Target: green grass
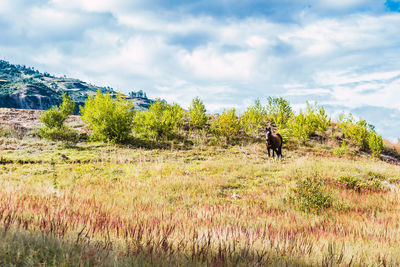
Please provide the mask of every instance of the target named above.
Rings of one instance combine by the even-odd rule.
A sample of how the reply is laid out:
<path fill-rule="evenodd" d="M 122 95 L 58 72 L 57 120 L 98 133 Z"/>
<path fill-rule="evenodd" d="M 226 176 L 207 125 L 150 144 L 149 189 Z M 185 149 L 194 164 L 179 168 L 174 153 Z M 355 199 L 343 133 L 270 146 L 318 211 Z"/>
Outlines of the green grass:
<path fill-rule="evenodd" d="M 400 184 L 400 167 L 372 159 L 367 155 L 354 151 L 341 157 L 334 155 L 335 146 L 329 143 L 310 142 L 306 147 L 289 142 L 283 150 L 284 160 L 274 161 L 267 158 L 265 145 L 261 143 L 245 144 L 226 147 L 199 145 L 184 149 L 142 149 L 96 143 L 80 143 L 75 146 L 67 146 L 34 138 L 18 139 L 1 137 L 0 194 L 0 265 L 11 266 L 136 266 L 201 266 L 205 265 L 232 266 L 288 265 L 293 266 L 395 266 L 400 264 L 400 200 L 397 188 Z M 320 180 L 322 190 L 332 196 L 332 205 L 317 212 L 305 212 L 288 200 L 299 182 L 306 178 Z M 360 188 L 346 186 L 353 181 L 364 186 Z"/>

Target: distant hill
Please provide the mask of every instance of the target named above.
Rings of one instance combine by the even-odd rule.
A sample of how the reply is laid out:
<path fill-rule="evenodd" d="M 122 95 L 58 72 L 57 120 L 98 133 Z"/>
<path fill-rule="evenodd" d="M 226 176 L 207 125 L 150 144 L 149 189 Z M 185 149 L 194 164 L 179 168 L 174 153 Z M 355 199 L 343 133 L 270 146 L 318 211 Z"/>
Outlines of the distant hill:
<path fill-rule="evenodd" d="M 117 95 L 116 91 L 109 87 L 100 87 L 82 81 L 78 79 L 62 77 L 56 77 L 46 72 L 42 73 L 33 68 L 19 65 L 14 65 L 4 60 L 0 60 L 0 108 L 38 109 L 45 110 L 61 103 L 62 96 L 62 92 L 66 92 L 76 104 L 76 114 L 79 110 L 79 106 L 83 105 L 88 96 L 93 95 L 99 90 L 104 93 L 108 92 L 113 96 Z M 141 90 L 137 92 L 131 92 L 126 98 L 132 100 L 135 109 L 141 110 L 148 109 L 153 100 L 148 99 L 145 93 Z"/>

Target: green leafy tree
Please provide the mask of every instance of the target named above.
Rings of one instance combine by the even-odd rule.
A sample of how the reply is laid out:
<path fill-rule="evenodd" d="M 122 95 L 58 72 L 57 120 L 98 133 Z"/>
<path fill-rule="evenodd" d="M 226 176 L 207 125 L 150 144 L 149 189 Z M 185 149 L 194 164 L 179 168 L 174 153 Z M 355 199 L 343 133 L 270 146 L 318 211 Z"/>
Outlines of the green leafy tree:
<path fill-rule="evenodd" d="M 368 144 L 369 130 L 372 130 L 373 126 L 369 125 L 368 125 L 366 121 L 361 119 L 360 120 L 356 120 L 351 114 L 346 118 L 343 113 L 339 117 L 339 127 L 343 132 L 346 138 L 351 140 L 354 144 L 360 147 L 365 150 L 368 149 Z"/>
<path fill-rule="evenodd" d="M 74 141 L 77 137 L 76 133 L 70 128 L 65 125 L 65 121 L 67 120 L 68 116 L 73 114 L 75 108 L 75 104 L 65 92 L 63 94 L 62 103 L 58 106 L 54 106 L 45 112 L 41 115 L 40 119 L 44 126 L 40 128 L 40 135 L 44 138 L 52 140 L 70 141 Z"/>
<path fill-rule="evenodd" d="M 240 128 L 240 121 L 236 113 L 236 111 L 233 107 L 233 109 L 225 110 L 218 117 L 214 119 L 211 125 L 211 129 L 218 137 L 222 137 L 226 139 L 227 142 L 229 142 L 236 138 L 239 132 Z"/>
<path fill-rule="evenodd" d="M 323 134 L 330 126 L 331 122 L 323 107 L 317 105 L 317 102 L 314 102 L 314 105 L 307 102 L 307 107 L 304 113 L 301 109 L 299 114 L 292 117 L 289 125 L 293 135 L 300 141 L 303 143 L 305 143 L 311 135 L 315 134 L 317 130 Z"/>
<path fill-rule="evenodd" d="M 88 125 L 91 130 L 90 138 L 94 140 L 116 142 L 123 142 L 127 140 L 129 136 L 132 127 L 134 110 L 132 110 L 133 104 L 118 94 L 115 100 L 109 93 L 103 94 L 98 90 L 95 96 L 90 96 L 85 103 L 84 107 L 81 107 L 80 113 L 83 121 Z"/>
<path fill-rule="evenodd" d="M 170 105 L 163 101 L 158 100 L 150 106 L 149 110 L 140 112 L 135 115 L 134 121 L 133 130 L 136 135 L 144 137 L 148 137 L 156 139 L 165 138 L 171 138 L 183 124 L 183 119 L 185 115 L 185 110 L 180 107 L 179 105 L 175 104 Z"/>
<path fill-rule="evenodd" d="M 281 97 L 268 97 L 267 101 L 268 101 L 266 108 L 267 113 L 270 119 L 273 123 L 275 123 L 279 130 L 286 128 L 288 125 L 289 121 L 293 114 L 292 110 L 288 101 Z"/>
<path fill-rule="evenodd" d="M 315 128 L 313 124 L 309 119 L 307 115 L 300 110 L 299 114 L 292 117 L 290 125 L 290 128 L 292 132 L 292 135 L 297 138 L 300 142 L 305 143 L 308 139 L 309 136 L 313 133 Z"/>
<path fill-rule="evenodd" d="M 381 136 L 379 135 L 374 131 L 372 131 L 369 135 L 368 139 L 368 143 L 370 150 L 371 148 L 373 158 L 374 158 L 378 157 L 383 150 L 384 149 L 383 140 Z"/>
<path fill-rule="evenodd" d="M 314 134 L 317 130 L 322 133 L 326 131 L 329 127 L 331 123 L 331 122 L 327 115 L 323 106 L 319 106 L 315 101 L 313 105 L 309 102 L 307 102 L 306 112 L 307 122 L 312 128 L 311 134 Z"/>
<path fill-rule="evenodd" d="M 259 130 L 265 125 L 267 119 L 266 118 L 266 113 L 265 108 L 261 105 L 260 100 L 257 99 L 253 105 L 247 108 L 247 109 L 242 115 L 240 118 L 240 123 L 242 128 L 247 135 L 252 136 L 256 136 L 259 134 Z"/>
<path fill-rule="evenodd" d="M 202 101 L 197 97 L 193 99 L 188 111 L 189 119 L 189 125 L 191 130 L 196 129 L 200 129 L 204 127 L 204 126 L 207 122 L 206 109 Z"/>

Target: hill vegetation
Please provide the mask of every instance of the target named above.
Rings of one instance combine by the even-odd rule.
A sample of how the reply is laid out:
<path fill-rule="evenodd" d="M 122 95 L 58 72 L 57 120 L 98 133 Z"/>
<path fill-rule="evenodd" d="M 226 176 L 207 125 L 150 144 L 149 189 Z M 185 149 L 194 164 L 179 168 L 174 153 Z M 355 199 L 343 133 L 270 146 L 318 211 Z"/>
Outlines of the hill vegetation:
<path fill-rule="evenodd" d="M 124 99 L 113 99 L 99 92 L 81 112 L 83 123 L 76 115 L 72 121 L 62 119 L 62 125 L 75 129 L 77 137 L 74 142 L 55 141 L 40 137 L 38 128 L 22 133 L 11 127 L 3 127 L 0 131 L 0 265 L 29 266 L 33 265 L 58 266 L 261 266 L 269 265 L 310 266 L 396 266 L 400 264 L 400 225 L 400 200 L 399 196 L 400 176 L 399 155 L 395 149 L 383 146 L 382 139 L 366 121 L 344 114 L 337 123 L 331 122 L 323 108 L 316 103 L 307 103 L 307 109 L 296 114 L 284 98 L 269 98 L 265 107 L 258 100 L 242 114 L 233 109 L 214 115 L 207 114 L 205 105 L 197 97 L 187 111 L 176 105 L 157 100 L 148 110 L 132 112 Z M 271 123 L 284 137 L 283 160 L 272 160 L 267 157 L 263 128 Z M 93 116 L 98 110 L 95 103 L 108 102 L 100 117 Z M 94 134 L 98 136 L 99 129 L 105 133 L 104 138 L 89 138 Z M 129 126 L 120 128 L 115 124 L 130 120 Z M 107 117 L 117 109 L 119 116 Z M 62 113 L 63 105 L 54 110 Z M 125 138 L 117 138 L 123 132 Z"/>
<path fill-rule="evenodd" d="M 56 77 L 46 72 L 42 73 L 32 67 L 28 67 L 19 65 L 14 65 L 4 60 L 0 60 L 0 107 L 5 108 L 36 109 L 46 110 L 61 103 L 63 93 L 67 94 L 76 105 L 75 114 L 79 114 L 79 106 L 82 106 L 89 96 L 94 95 L 99 90 L 103 93 L 107 92 L 115 98 L 117 94 L 112 87 L 99 87 L 82 81 L 78 79 L 63 77 Z M 130 92 L 126 98 L 131 100 L 134 108 L 138 110 L 147 109 L 152 102 L 141 89 L 137 92 Z"/>

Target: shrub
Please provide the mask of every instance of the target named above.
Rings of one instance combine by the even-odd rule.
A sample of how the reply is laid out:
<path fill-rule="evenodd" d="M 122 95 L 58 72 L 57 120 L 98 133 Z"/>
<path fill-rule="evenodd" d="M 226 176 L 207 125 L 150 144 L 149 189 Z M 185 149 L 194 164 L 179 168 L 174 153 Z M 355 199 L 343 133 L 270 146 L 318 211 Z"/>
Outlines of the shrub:
<path fill-rule="evenodd" d="M 229 110 L 223 110 L 225 111 L 212 121 L 211 128 L 212 132 L 218 137 L 220 137 L 225 138 L 227 142 L 229 142 L 236 138 L 239 132 L 240 128 L 240 122 L 235 110 L 234 108 Z"/>
<path fill-rule="evenodd" d="M 322 133 L 324 133 L 328 129 L 331 124 L 331 122 L 327 115 L 323 106 L 318 106 L 316 101 L 313 105 L 308 102 L 307 103 L 306 112 L 307 122 L 311 127 L 312 125 L 311 134 L 314 134 L 317 130 Z"/>
<path fill-rule="evenodd" d="M 300 142 L 305 143 L 308 139 L 309 136 L 315 131 L 315 127 L 312 122 L 306 114 L 301 111 L 300 111 L 298 115 L 293 116 L 290 123 L 290 128 L 292 132 L 292 135 L 297 138 Z"/>
<path fill-rule="evenodd" d="M 170 105 L 160 100 L 158 100 L 150 106 L 149 110 L 137 113 L 134 119 L 133 129 L 136 135 L 144 137 L 148 137 L 158 139 L 162 137 L 169 138 L 173 137 L 174 133 L 176 133 L 177 129 L 182 126 L 185 112 L 179 105 L 175 104 Z"/>
<path fill-rule="evenodd" d="M 380 180 L 374 178 L 370 180 L 366 181 L 362 181 L 360 178 L 352 176 L 342 176 L 336 180 L 336 184 L 340 185 L 344 185 L 347 189 L 354 190 L 358 192 L 367 191 L 371 191 L 375 192 L 383 190 L 382 189 L 382 185 Z"/>
<path fill-rule="evenodd" d="M 382 137 L 375 132 L 374 126 L 369 124 L 364 120 L 361 119 L 357 120 L 350 113 L 347 119 L 343 113 L 339 116 L 339 127 L 343 132 L 344 136 L 362 149 L 365 150 L 370 149 L 372 153 L 372 158 L 378 157 L 381 152 L 383 151 L 384 147 Z"/>
<path fill-rule="evenodd" d="M 248 107 L 247 109 L 240 118 L 240 123 L 242 128 L 247 135 L 252 136 L 258 136 L 260 128 L 262 128 L 266 122 L 266 113 L 265 109 L 261 104 L 259 100 L 256 100 L 253 106 Z"/>
<path fill-rule="evenodd" d="M 343 156 L 344 154 L 348 154 L 349 152 L 347 145 L 344 139 L 343 138 L 341 146 L 338 148 L 336 148 L 333 152 L 334 155 L 342 157 L 340 156 Z"/>
<path fill-rule="evenodd" d="M 207 122 L 206 109 L 202 101 L 197 97 L 193 99 L 188 111 L 189 119 L 189 125 L 191 130 L 196 129 L 200 129 L 204 127 L 204 126 Z"/>
<path fill-rule="evenodd" d="M 342 113 L 339 117 L 339 127 L 343 132 L 346 138 L 351 140 L 354 144 L 360 147 L 365 150 L 368 148 L 368 143 L 369 131 L 370 125 L 368 125 L 366 121 L 361 119 L 357 121 L 355 119 L 350 113 L 346 119 Z"/>
<path fill-rule="evenodd" d="M 94 97 L 90 96 L 85 103 L 84 107 L 81 107 L 80 113 L 83 121 L 88 125 L 91 130 L 90 136 L 92 140 L 119 142 L 123 142 L 127 140 L 131 131 L 133 115 L 134 111 L 132 110 L 133 104 L 129 101 L 125 99 L 119 94 L 115 100 L 109 93 L 103 94 L 99 90 Z"/>
<path fill-rule="evenodd" d="M 68 116 L 73 114 L 75 107 L 75 103 L 71 101 L 70 97 L 64 92 L 63 93 L 63 97 L 61 105 L 59 107 L 55 106 L 54 106 L 50 109 L 46 111 L 41 115 L 40 119 L 44 124 L 45 127 L 50 128 L 61 128 L 68 117 Z"/>
<path fill-rule="evenodd" d="M 39 129 L 41 137 L 55 141 L 55 140 L 71 142 L 75 142 L 79 139 L 75 131 L 65 125 L 64 124 L 69 115 L 73 114 L 75 108 L 75 104 L 65 92 L 63 92 L 63 97 L 62 102 L 60 106 L 54 106 L 50 109 L 44 112 L 43 113 L 40 118 L 41 122 L 45 125 Z"/>
<path fill-rule="evenodd" d="M 281 129 L 279 132 L 280 136 L 281 134 L 282 139 L 282 143 L 285 144 L 287 143 L 292 135 L 292 132 L 290 128 L 284 128 L 286 129 Z"/>
<path fill-rule="evenodd" d="M 289 121 L 293 114 L 292 110 L 288 101 L 281 97 L 277 98 L 278 97 L 268 97 L 267 101 L 268 101 L 266 108 L 266 111 L 270 120 L 274 123 L 275 123 L 279 130 L 286 128 Z"/>
<path fill-rule="evenodd" d="M 40 118 L 41 122 L 43 122 L 45 126 L 46 127 L 51 129 L 52 128 L 61 128 L 67 118 L 60 110 L 58 107 L 54 106 L 53 107 L 43 113 Z"/>
<path fill-rule="evenodd" d="M 361 179 L 357 177 L 351 176 L 342 176 L 337 179 L 336 183 L 340 185 L 343 185 L 348 189 L 359 191 L 360 189 Z"/>
<path fill-rule="evenodd" d="M 368 141 L 368 145 L 372 152 L 372 154 L 373 158 L 378 157 L 383 150 L 384 149 L 382 137 L 379 135 L 374 131 L 373 131 L 369 134 Z"/>
<path fill-rule="evenodd" d="M 318 179 L 314 178 L 306 178 L 297 182 L 296 188 L 292 189 L 292 194 L 289 199 L 293 203 L 301 210 L 307 212 L 315 212 L 319 213 L 320 211 L 328 208 L 332 206 L 333 200 L 331 193 L 324 190 L 322 181 Z"/>

